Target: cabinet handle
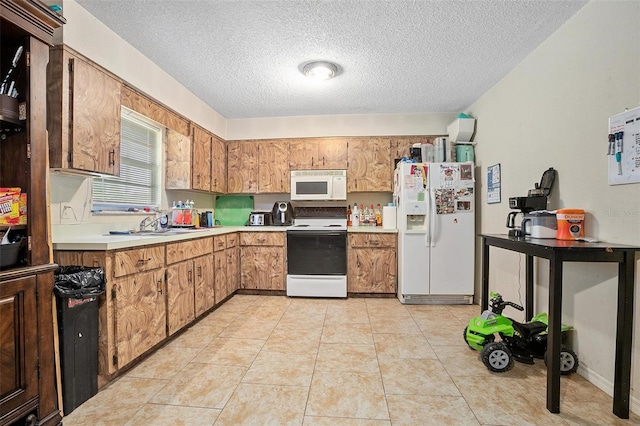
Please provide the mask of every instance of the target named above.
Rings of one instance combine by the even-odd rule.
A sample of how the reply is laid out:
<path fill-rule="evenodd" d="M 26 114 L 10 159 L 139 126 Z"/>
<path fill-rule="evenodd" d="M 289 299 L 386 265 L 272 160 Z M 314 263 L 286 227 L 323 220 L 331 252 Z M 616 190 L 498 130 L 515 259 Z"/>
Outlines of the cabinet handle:
<path fill-rule="evenodd" d="M 380 241 L 369 241 L 369 245 L 373 245 L 375 246 L 380 245 Z"/>
<path fill-rule="evenodd" d="M 314 166 L 314 159 L 312 156 L 311 161 L 311 165 Z"/>
<path fill-rule="evenodd" d="M 163 294 L 162 283 L 162 279 L 159 279 L 157 282 L 157 292 L 161 294 Z"/>
<path fill-rule="evenodd" d="M 191 282 L 193 281 L 193 272 L 194 271 L 190 270 L 188 272 L 188 281 Z"/>
<path fill-rule="evenodd" d="M 201 278 L 202 278 L 202 266 L 198 266 L 198 277 Z"/>
<path fill-rule="evenodd" d="M 325 164 L 325 158 L 323 155 L 322 163 L 323 161 L 323 167 Z"/>
<path fill-rule="evenodd" d="M 140 265 L 141 265 L 152 260 L 152 258 L 148 258 L 146 259 L 139 259 L 137 263 Z"/>
<path fill-rule="evenodd" d="M 109 166 L 115 166 L 115 149 L 114 149 L 110 151 L 109 152 Z"/>

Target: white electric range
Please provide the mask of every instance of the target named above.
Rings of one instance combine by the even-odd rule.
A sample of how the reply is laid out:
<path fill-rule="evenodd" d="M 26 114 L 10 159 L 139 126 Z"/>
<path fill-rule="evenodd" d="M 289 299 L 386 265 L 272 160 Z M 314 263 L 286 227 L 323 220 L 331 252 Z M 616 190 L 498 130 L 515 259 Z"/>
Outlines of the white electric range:
<path fill-rule="evenodd" d="M 287 285 L 286 292 L 287 296 L 312 297 L 347 297 L 347 248 L 346 207 L 303 207 L 296 209 L 295 224 L 287 228 Z"/>

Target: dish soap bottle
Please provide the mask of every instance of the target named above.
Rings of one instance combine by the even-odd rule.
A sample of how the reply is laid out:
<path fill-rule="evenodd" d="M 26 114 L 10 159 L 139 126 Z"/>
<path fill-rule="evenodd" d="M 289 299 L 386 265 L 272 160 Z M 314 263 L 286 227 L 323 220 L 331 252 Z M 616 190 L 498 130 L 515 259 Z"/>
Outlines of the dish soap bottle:
<path fill-rule="evenodd" d="M 355 227 L 359 227 L 360 223 L 360 213 L 358 209 L 358 205 L 354 203 L 354 207 L 352 213 L 352 226 Z"/>

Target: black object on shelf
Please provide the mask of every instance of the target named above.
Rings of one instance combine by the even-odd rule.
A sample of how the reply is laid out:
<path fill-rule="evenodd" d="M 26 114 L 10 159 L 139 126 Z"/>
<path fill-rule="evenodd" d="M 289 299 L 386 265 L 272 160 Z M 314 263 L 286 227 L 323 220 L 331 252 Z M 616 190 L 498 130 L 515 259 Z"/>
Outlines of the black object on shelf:
<path fill-rule="evenodd" d="M 58 268 L 54 275 L 54 290 L 57 300 L 57 310 L 59 330 L 64 412 L 68 414 L 97 393 L 98 355 L 98 314 L 99 296 L 104 292 L 106 283 L 103 268 L 94 268 L 78 266 L 64 266 Z"/>

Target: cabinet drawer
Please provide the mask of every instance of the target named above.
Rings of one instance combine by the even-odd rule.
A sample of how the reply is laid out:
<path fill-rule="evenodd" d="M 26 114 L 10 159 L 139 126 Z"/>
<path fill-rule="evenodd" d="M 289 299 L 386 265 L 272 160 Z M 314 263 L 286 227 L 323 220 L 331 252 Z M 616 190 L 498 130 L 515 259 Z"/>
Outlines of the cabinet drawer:
<path fill-rule="evenodd" d="M 171 264 L 188 259 L 201 256 L 212 253 L 212 239 L 210 238 L 203 238 L 167 244 L 167 264 Z"/>
<path fill-rule="evenodd" d="M 244 232 L 240 234 L 240 244 L 243 246 L 284 246 L 286 233 L 282 232 L 252 232 L 248 233 Z"/>
<path fill-rule="evenodd" d="M 391 234 L 363 233 L 365 234 L 349 234 L 348 238 L 349 248 L 361 247 L 376 248 L 388 248 L 386 247 L 396 248 L 396 241 L 397 235 Z"/>
<path fill-rule="evenodd" d="M 225 249 L 226 247 L 226 237 L 225 235 L 221 235 L 219 236 L 215 236 L 214 239 L 213 247 L 215 252 L 221 251 Z"/>
<path fill-rule="evenodd" d="M 164 262 L 165 250 L 164 246 L 150 246 L 147 247 L 121 251 L 115 253 L 114 277 L 119 277 L 143 271 L 155 269 L 163 266 Z"/>
<path fill-rule="evenodd" d="M 232 234 L 227 234 L 226 237 L 226 248 L 232 248 L 237 246 L 238 233 L 234 233 Z"/>

